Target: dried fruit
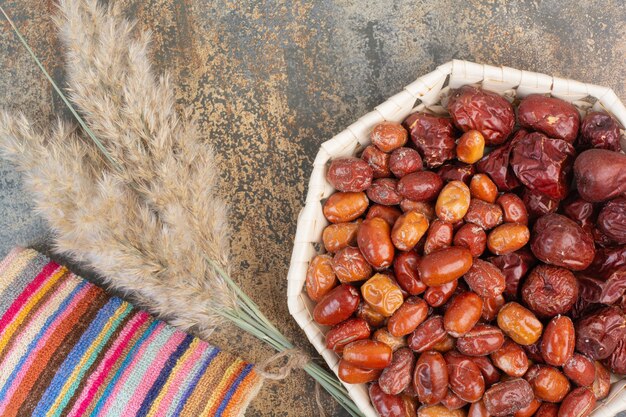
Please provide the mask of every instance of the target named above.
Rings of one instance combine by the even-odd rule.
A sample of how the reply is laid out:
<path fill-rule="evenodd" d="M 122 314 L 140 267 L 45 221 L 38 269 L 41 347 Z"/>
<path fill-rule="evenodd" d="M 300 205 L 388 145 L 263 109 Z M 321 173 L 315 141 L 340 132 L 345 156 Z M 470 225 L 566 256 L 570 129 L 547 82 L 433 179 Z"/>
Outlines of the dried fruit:
<path fill-rule="evenodd" d="M 344 192 L 338 192 L 329 197 L 324 204 L 323 209 L 323 213 L 329 222 L 334 223 L 340 223 L 353 221 L 362 215 L 367 210 L 368 204 L 368 200 L 366 194 L 363 192 Z"/>
<path fill-rule="evenodd" d="M 333 187 L 339 191 L 344 192 L 361 192 L 366 190 L 372 182 L 373 174 L 373 170 L 366 162 L 359 158 L 350 157 L 348 158 L 342 158 L 333 160 L 329 166 L 326 178 Z"/>
<path fill-rule="evenodd" d="M 458 339 L 456 346 L 459 352 L 465 355 L 472 356 L 482 356 L 490 354 L 500 349 L 504 342 L 504 336 L 501 330 L 494 326 L 481 324 L 477 324 L 468 332 Z"/>
<path fill-rule="evenodd" d="M 318 301 L 338 284 L 332 265 L 332 258 L 328 255 L 317 255 L 311 262 L 307 271 L 306 280 L 306 290 L 309 297 L 314 301 Z"/>
<path fill-rule="evenodd" d="M 381 178 L 373 181 L 372 183 L 366 191 L 367 196 L 369 200 L 379 204 L 390 206 L 400 204 L 402 197 L 397 190 L 397 180 L 390 178 Z"/>
<path fill-rule="evenodd" d="M 390 365 L 392 360 L 392 349 L 384 343 L 372 340 L 358 340 L 345 345 L 343 352 L 343 359 L 353 365 L 361 368 L 372 369 L 383 369 Z"/>
<path fill-rule="evenodd" d="M 423 170 L 423 162 L 419 153 L 414 149 L 405 147 L 401 147 L 393 151 L 389 159 L 389 169 L 397 178 L 401 178 L 411 173 Z"/>
<path fill-rule="evenodd" d="M 456 126 L 465 132 L 472 130 L 478 130 L 484 137 L 486 145 L 491 146 L 502 144 L 508 138 L 512 131 L 515 123 L 515 114 L 512 105 L 504 98 L 498 94 L 471 86 L 463 86 L 451 94 L 447 108 L 453 119 Z"/>
<path fill-rule="evenodd" d="M 591 386 L 595 379 L 595 367 L 594 362 L 585 356 L 577 353 L 574 353 L 572 357 L 563 365 L 563 372 L 570 380 L 579 386 Z"/>
<path fill-rule="evenodd" d="M 476 224 L 486 230 L 491 229 L 501 224 L 503 220 L 503 212 L 500 206 L 477 199 L 472 199 L 468 209 L 464 218 L 465 222 Z"/>
<path fill-rule="evenodd" d="M 385 394 L 377 383 L 375 383 L 369 386 L 369 397 L 373 405 L 380 417 L 406 417 L 405 403 L 402 397 L 398 395 L 391 395 Z"/>
<path fill-rule="evenodd" d="M 518 378 L 495 384 L 485 392 L 483 398 L 487 411 L 490 416 L 506 416 L 514 413 L 530 405 L 534 397 L 532 389 L 529 383 L 525 379 Z"/>
<path fill-rule="evenodd" d="M 488 175 L 484 174 L 477 174 L 472 177 L 469 185 L 471 197 L 475 198 L 491 203 L 495 203 L 498 194 L 498 190 L 496 184 L 490 179 Z"/>
<path fill-rule="evenodd" d="M 361 155 L 361 159 L 368 163 L 373 173 L 373 178 L 386 178 L 391 176 L 390 165 L 390 155 L 384 152 L 383 152 L 373 145 L 368 145 L 363 151 Z"/>
<path fill-rule="evenodd" d="M 529 370 L 525 377 L 528 381 L 533 389 L 535 396 L 543 401 L 558 403 L 566 396 L 570 389 L 570 384 L 566 377 L 558 369 L 551 366 L 541 365 L 533 365 Z"/>
<path fill-rule="evenodd" d="M 558 417 L 586 417 L 590 415 L 596 404 L 596 399 L 593 394 L 589 389 L 582 387 L 573 390 L 565 397 L 559 409 Z"/>
<path fill-rule="evenodd" d="M 356 246 L 357 231 L 362 221 L 358 220 L 356 222 L 352 222 L 333 224 L 329 225 L 324 229 L 322 237 L 325 249 L 328 252 L 334 253 L 348 246 Z"/>
<path fill-rule="evenodd" d="M 484 379 L 478 366 L 470 358 L 459 355 L 454 352 L 450 352 L 445 355 L 445 359 L 447 364 L 449 385 L 451 390 L 461 399 L 468 402 L 476 402 L 481 398 L 485 390 L 485 384 Z"/>
<path fill-rule="evenodd" d="M 533 228 L 533 235 L 531 243 L 531 249 L 534 255 L 543 262 L 577 271 L 583 270 L 589 266 L 593 260 L 595 255 L 595 246 L 593 240 L 590 235 L 583 230 L 582 227 L 570 219 L 559 214 L 547 214 L 537 220 Z M 576 247 L 576 251 L 571 249 Z"/>
<path fill-rule="evenodd" d="M 621 151 L 620 141 L 621 135 L 620 128 L 616 120 L 609 114 L 602 112 L 589 112 L 582 121 L 578 145 L 582 148 L 597 148 L 610 150 L 616 152 Z"/>
<path fill-rule="evenodd" d="M 470 206 L 470 191 L 467 185 L 460 181 L 452 181 L 447 183 L 438 196 L 435 208 L 436 213 L 439 219 L 447 222 L 454 223 L 463 219 Z"/>
<path fill-rule="evenodd" d="M 473 164 L 482 158 L 483 156 L 485 144 L 485 140 L 482 134 L 476 130 L 469 130 L 462 135 L 457 144 L 456 151 L 457 159 L 462 162 L 469 164 Z"/>
<path fill-rule="evenodd" d="M 483 306 L 483 301 L 475 292 L 468 291 L 459 294 L 453 298 L 444 315 L 444 327 L 449 334 L 454 337 L 459 337 L 470 331 L 478 321 L 480 319 Z"/>
<path fill-rule="evenodd" d="M 361 288 L 361 292 L 364 300 L 374 308 L 378 312 L 387 317 L 391 316 L 402 304 L 404 300 L 401 290 L 389 276 L 379 273 L 370 278 Z"/>
<path fill-rule="evenodd" d="M 411 383 L 415 362 L 415 357 L 412 351 L 407 348 L 402 348 L 393 353 L 392 361 L 390 365 L 384 369 L 378 381 L 381 390 L 387 394 L 393 395 L 397 395 L 403 392 Z"/>
<path fill-rule="evenodd" d="M 424 245 L 424 254 L 427 255 L 440 249 L 451 246 L 453 239 L 454 228 L 451 223 L 437 219 L 432 222 L 428 231 Z"/>
<path fill-rule="evenodd" d="M 497 204 L 499 204 L 502 209 L 504 222 L 511 223 L 518 223 L 526 225 L 528 224 L 528 214 L 525 205 L 521 198 L 514 194 L 510 193 L 506 193 L 497 198 Z"/>
<path fill-rule="evenodd" d="M 382 371 L 379 369 L 370 369 L 360 368 L 342 359 L 340 359 L 338 367 L 338 375 L 341 380 L 347 383 L 354 384 L 365 383 L 374 381 L 378 379 Z"/>
<path fill-rule="evenodd" d="M 521 126 L 544 133 L 551 138 L 562 139 L 570 143 L 574 142 L 577 136 L 580 123 L 580 116 L 577 109 L 572 104 L 557 98 L 544 96 L 537 94 L 531 94 L 523 99 L 520 103 L 518 109 L 518 119 Z"/>
<path fill-rule="evenodd" d="M 383 152 L 390 152 L 404 145 L 408 139 L 408 133 L 404 127 L 400 123 L 389 121 L 385 121 L 376 125 L 371 132 L 370 137 L 372 143 Z"/>
<path fill-rule="evenodd" d="M 573 273 L 566 269 L 559 267 L 548 265 L 539 265 L 530 272 L 522 288 L 522 297 L 524 301 L 530 308 L 533 312 L 542 317 L 550 317 L 569 312 L 578 298 L 579 290 L 578 282 Z"/>
<path fill-rule="evenodd" d="M 347 284 L 343 284 L 335 288 L 325 295 L 315 307 L 313 312 L 313 316 L 316 322 L 320 324 L 330 326 L 335 325 L 349 318 L 355 312 L 359 305 L 360 298 L 357 290 L 353 287 Z"/>
<path fill-rule="evenodd" d="M 422 156 L 427 166 L 431 168 L 437 167 L 455 156 L 455 138 L 456 132 L 451 119 L 431 115 L 424 113 L 413 113 L 406 118 L 403 124 L 409 130 L 411 139 Z"/>
<path fill-rule="evenodd" d="M 391 237 L 393 243 L 396 248 L 402 251 L 408 251 L 414 248 L 427 231 L 429 226 L 429 222 L 424 215 L 415 211 L 409 211 L 400 216 L 394 225 L 392 230 Z"/>
<path fill-rule="evenodd" d="M 574 166 L 574 175 L 578 192 L 583 199 L 590 202 L 600 202 L 626 195 L 626 155 L 620 153 L 602 149 L 590 149 L 580 154 L 576 159 Z"/>
<path fill-rule="evenodd" d="M 572 358 L 575 346 L 575 336 L 574 325 L 570 317 L 558 315 L 551 320 L 546 327 L 541 340 L 541 349 L 542 355 L 546 363 L 553 366 L 563 366 Z"/>
<path fill-rule="evenodd" d="M 602 232 L 616 243 L 620 245 L 626 244 L 626 197 L 620 197 L 607 202 L 600 212 L 597 221 L 598 228 Z"/>
<path fill-rule="evenodd" d="M 574 160 L 575 151 L 572 145 L 565 141 L 557 139 L 551 139 L 540 133 L 530 133 L 516 143 L 512 148 L 510 164 L 517 178 L 529 189 L 546 195 L 555 199 L 561 199 L 565 197 L 568 191 L 569 180 Z"/>
<path fill-rule="evenodd" d="M 473 223 L 467 223 L 460 227 L 454 236 L 453 243 L 456 246 L 467 248 L 475 258 L 480 256 L 485 251 L 487 240 L 487 236 L 483 228 Z"/>
<path fill-rule="evenodd" d="M 369 264 L 379 270 L 387 268 L 392 264 L 395 252 L 393 243 L 391 239 L 391 231 L 388 223 L 380 218 L 375 218 L 377 217 L 364 220 L 359 229 L 357 235 L 357 241 L 359 249 Z"/>
<path fill-rule="evenodd" d="M 517 343 L 523 345 L 530 345 L 536 342 L 542 334 L 543 327 L 541 323 L 532 312 L 515 302 L 510 302 L 503 306 L 498 314 L 497 321 L 499 328 L 503 330 L 507 335 Z"/>
<path fill-rule="evenodd" d="M 421 278 L 424 283 L 429 286 L 436 286 L 445 284 L 461 277 L 471 268 L 473 261 L 471 253 L 467 249 L 458 247 L 450 247 L 425 255 L 418 266 L 418 270 Z"/>
<path fill-rule="evenodd" d="M 426 318 L 428 314 L 428 306 L 426 302 L 420 298 L 414 296 L 406 299 L 404 303 L 400 306 L 390 318 L 387 325 L 390 333 L 394 336 L 398 337 L 407 335 L 415 330 Z"/>
<path fill-rule="evenodd" d="M 443 180 L 435 173 L 431 171 L 417 171 L 402 177 L 398 182 L 397 191 L 405 198 L 415 201 L 429 201 L 435 199 L 443 187 Z"/>
<path fill-rule="evenodd" d="M 488 258 L 488 260 L 501 270 L 505 277 L 506 283 L 506 288 L 504 294 L 510 299 L 515 299 L 518 297 L 519 287 L 521 281 L 536 261 L 531 252 L 526 249 L 520 250 L 503 255 Z"/>
<path fill-rule="evenodd" d="M 530 239 L 530 232 L 527 226 L 522 224 L 510 223 L 506 223 L 497 227 L 490 232 L 487 237 L 487 246 L 491 252 L 497 255 L 502 255 L 514 252 L 520 249 L 526 245 Z"/>
<path fill-rule="evenodd" d="M 465 281 L 472 290 L 482 297 L 495 297 L 503 293 L 506 286 L 505 278 L 503 274 L 496 266 L 489 262 L 480 259 L 476 259 L 471 267 L 464 277 Z"/>
<path fill-rule="evenodd" d="M 423 352 L 430 349 L 445 338 L 447 334 L 443 326 L 443 320 L 441 316 L 432 316 L 418 326 L 416 330 L 412 332 L 407 341 L 410 348 L 414 351 L 419 352 Z"/>
<path fill-rule="evenodd" d="M 457 289 L 458 285 L 458 280 L 455 280 L 448 283 L 438 286 L 434 286 L 428 287 L 424 295 L 424 300 L 431 306 L 436 308 L 441 306 L 445 304 L 454 294 Z"/>
<path fill-rule="evenodd" d="M 415 367 L 413 379 L 414 389 L 417 392 L 419 401 L 427 405 L 437 404 L 446 396 L 448 387 L 448 374 L 447 365 L 443 357 L 439 352 L 428 351 L 421 354 Z"/>
<path fill-rule="evenodd" d="M 356 340 L 367 339 L 370 337 L 370 327 L 364 319 L 358 318 L 352 318 L 340 323 L 332 328 L 326 335 L 326 347 L 337 352 L 342 352 L 344 347 L 348 344 Z"/>
<path fill-rule="evenodd" d="M 508 375 L 514 377 L 523 377 L 527 370 L 528 370 L 529 364 L 528 358 L 523 348 L 519 345 L 507 339 L 501 348 L 491 354 L 490 357 L 494 365 L 503 371 Z"/>
<path fill-rule="evenodd" d="M 452 161 L 443 165 L 437 170 L 437 174 L 446 182 L 457 180 L 469 184 L 472 177 L 475 173 L 475 166 L 457 161 Z"/>
<path fill-rule="evenodd" d="M 575 327 L 576 333 L 576 350 L 594 360 L 605 359 L 611 355 L 617 346 L 618 341 L 626 337 L 626 317 L 619 307 L 613 306 L 603 308 L 584 317 L 577 322 Z"/>

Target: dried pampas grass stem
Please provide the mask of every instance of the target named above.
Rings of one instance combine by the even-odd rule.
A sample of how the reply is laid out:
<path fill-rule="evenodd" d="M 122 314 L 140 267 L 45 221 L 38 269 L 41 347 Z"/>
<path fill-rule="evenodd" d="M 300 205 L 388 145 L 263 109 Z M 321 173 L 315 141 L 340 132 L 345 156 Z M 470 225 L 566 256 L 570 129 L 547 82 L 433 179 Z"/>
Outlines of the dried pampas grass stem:
<path fill-rule="evenodd" d="M 174 94 L 166 76 L 155 77 L 148 56 L 150 34 L 136 32 L 133 24 L 123 19 L 115 5 L 103 8 L 94 0 L 60 0 L 57 22 L 62 40 L 66 48 L 70 99 L 56 85 L 7 14 L 0 8 L 19 38 L 74 116 L 82 130 L 61 122 L 49 132 L 39 132 L 23 117 L 0 112 L 0 153 L 24 173 L 25 183 L 34 196 L 36 206 L 55 233 L 56 251 L 94 269 L 114 288 L 131 294 L 158 315 L 185 330 L 196 329 L 204 338 L 226 320 L 268 344 L 280 353 L 269 362 L 287 357 L 287 364 L 277 373 L 264 372 L 268 378 L 284 378 L 292 369 L 301 367 L 335 398 L 352 416 L 363 416 L 337 378 L 296 349 L 231 278 L 229 268 L 229 235 L 226 204 L 215 194 L 218 173 L 212 148 L 200 134 L 186 110 L 180 118 L 175 110 Z"/>

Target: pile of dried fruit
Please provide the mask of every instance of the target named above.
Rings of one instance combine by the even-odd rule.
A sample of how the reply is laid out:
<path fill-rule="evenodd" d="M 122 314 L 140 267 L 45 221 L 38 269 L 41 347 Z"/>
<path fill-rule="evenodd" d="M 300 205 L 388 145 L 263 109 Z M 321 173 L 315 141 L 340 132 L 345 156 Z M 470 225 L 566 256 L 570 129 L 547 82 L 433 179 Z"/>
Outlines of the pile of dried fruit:
<path fill-rule="evenodd" d="M 326 178 L 339 191 L 327 198 L 322 211 L 331 224 L 322 232 L 327 253 L 312 259 L 306 279 L 307 294 L 317 303 L 313 318 L 321 325 L 332 326 L 326 337 L 326 346 L 340 354 L 339 377 L 349 383 L 369 383 L 370 399 L 381 417 L 410 416 L 532 416 L 585 417 L 609 391 L 609 371 L 626 374 L 626 155 L 620 153 L 620 128 L 609 114 L 591 112 L 581 121 L 577 108 L 559 99 L 533 95 L 523 98 L 516 109 L 499 95 L 466 85 L 452 93 L 446 105 L 451 117 L 412 113 L 402 124 L 387 122 L 377 125 L 371 133 L 372 144 L 359 157 L 332 160 Z"/>

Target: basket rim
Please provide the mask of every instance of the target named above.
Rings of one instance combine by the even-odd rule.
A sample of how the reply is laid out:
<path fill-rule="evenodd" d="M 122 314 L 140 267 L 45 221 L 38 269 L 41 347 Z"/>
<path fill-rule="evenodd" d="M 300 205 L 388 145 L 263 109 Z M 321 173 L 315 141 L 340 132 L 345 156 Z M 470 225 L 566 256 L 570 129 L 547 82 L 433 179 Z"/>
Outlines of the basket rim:
<path fill-rule="evenodd" d="M 499 67 L 474 63 L 469 61 L 453 60 L 439 66 L 433 71 L 419 78 L 360 118 L 329 140 L 322 143 L 314 161 L 305 204 L 299 214 L 288 276 L 288 303 L 289 311 L 314 347 L 333 371 L 337 374 L 338 358 L 336 354 L 325 347 L 322 327 L 313 321 L 309 307 L 313 304 L 304 292 L 306 269 L 311 259 L 318 253 L 314 245 L 321 242 L 321 232 L 328 223 L 321 212 L 321 201 L 334 191 L 325 178 L 325 166 L 330 159 L 347 155 L 355 155 L 357 151 L 369 143 L 369 131 L 373 125 L 382 120 L 402 121 L 409 113 L 437 104 L 444 86 L 454 88 L 463 85 L 481 83 L 484 88 L 501 94 L 515 89 L 516 96 L 521 97 L 534 93 L 547 94 L 580 105 L 582 100 L 591 97 L 597 100 L 593 106 L 594 110 L 602 109 L 612 114 L 618 120 L 622 127 L 626 126 L 626 108 L 611 88 L 504 66 Z M 617 393 L 612 392 L 610 404 L 599 402 L 592 417 L 608 417 L 626 409 L 626 380 L 622 379 L 612 386 Z M 366 384 L 347 384 L 342 382 L 357 405 L 367 417 L 374 417 L 378 415 L 374 410 L 365 389 Z M 417 108 L 413 105 L 418 101 L 422 102 Z M 618 401 L 620 409 L 613 407 Z M 626 143 L 621 143 L 624 150 Z"/>

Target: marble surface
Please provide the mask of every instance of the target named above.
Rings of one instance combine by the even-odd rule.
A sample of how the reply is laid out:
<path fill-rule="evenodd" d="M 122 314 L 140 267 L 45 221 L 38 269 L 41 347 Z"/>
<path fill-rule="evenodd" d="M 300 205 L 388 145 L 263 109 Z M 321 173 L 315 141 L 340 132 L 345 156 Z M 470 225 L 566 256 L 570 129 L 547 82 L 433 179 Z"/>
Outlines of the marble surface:
<path fill-rule="evenodd" d="M 438 65 L 455 58 L 537 71 L 612 87 L 621 98 L 626 100 L 626 7 L 622 0 L 544 1 L 469 0 L 363 1 L 349 0 L 295 1 L 118 0 L 140 28 L 153 30 L 153 56 L 157 69 L 170 72 L 180 104 L 191 104 L 204 132 L 216 146 L 222 171 L 221 193 L 231 205 L 233 263 L 238 281 L 268 315 L 297 345 L 311 351 L 302 332 L 290 317 L 285 300 L 286 278 L 297 215 L 304 201 L 307 180 L 319 145 L 402 87 Z M 45 126 L 54 116 L 68 114 L 5 23 L 0 23 L 0 107 L 22 111 Z M 20 190 L 20 175 L 0 160 L 0 257 L 15 245 L 34 245 L 45 250 L 50 240 L 45 224 L 31 209 L 29 196 Z M 49 71 L 61 83 L 64 78 L 62 50 L 50 18 L 56 7 L 53 0 L 0 0 L 0 4 L 9 11 Z M 317 416 L 313 381 L 298 370 L 286 382 L 268 382 L 249 408 L 249 416 Z M 226 327 L 210 341 L 253 361 L 261 361 L 273 353 L 258 341 Z M 322 397 L 328 415 L 347 416 L 326 394 Z"/>

